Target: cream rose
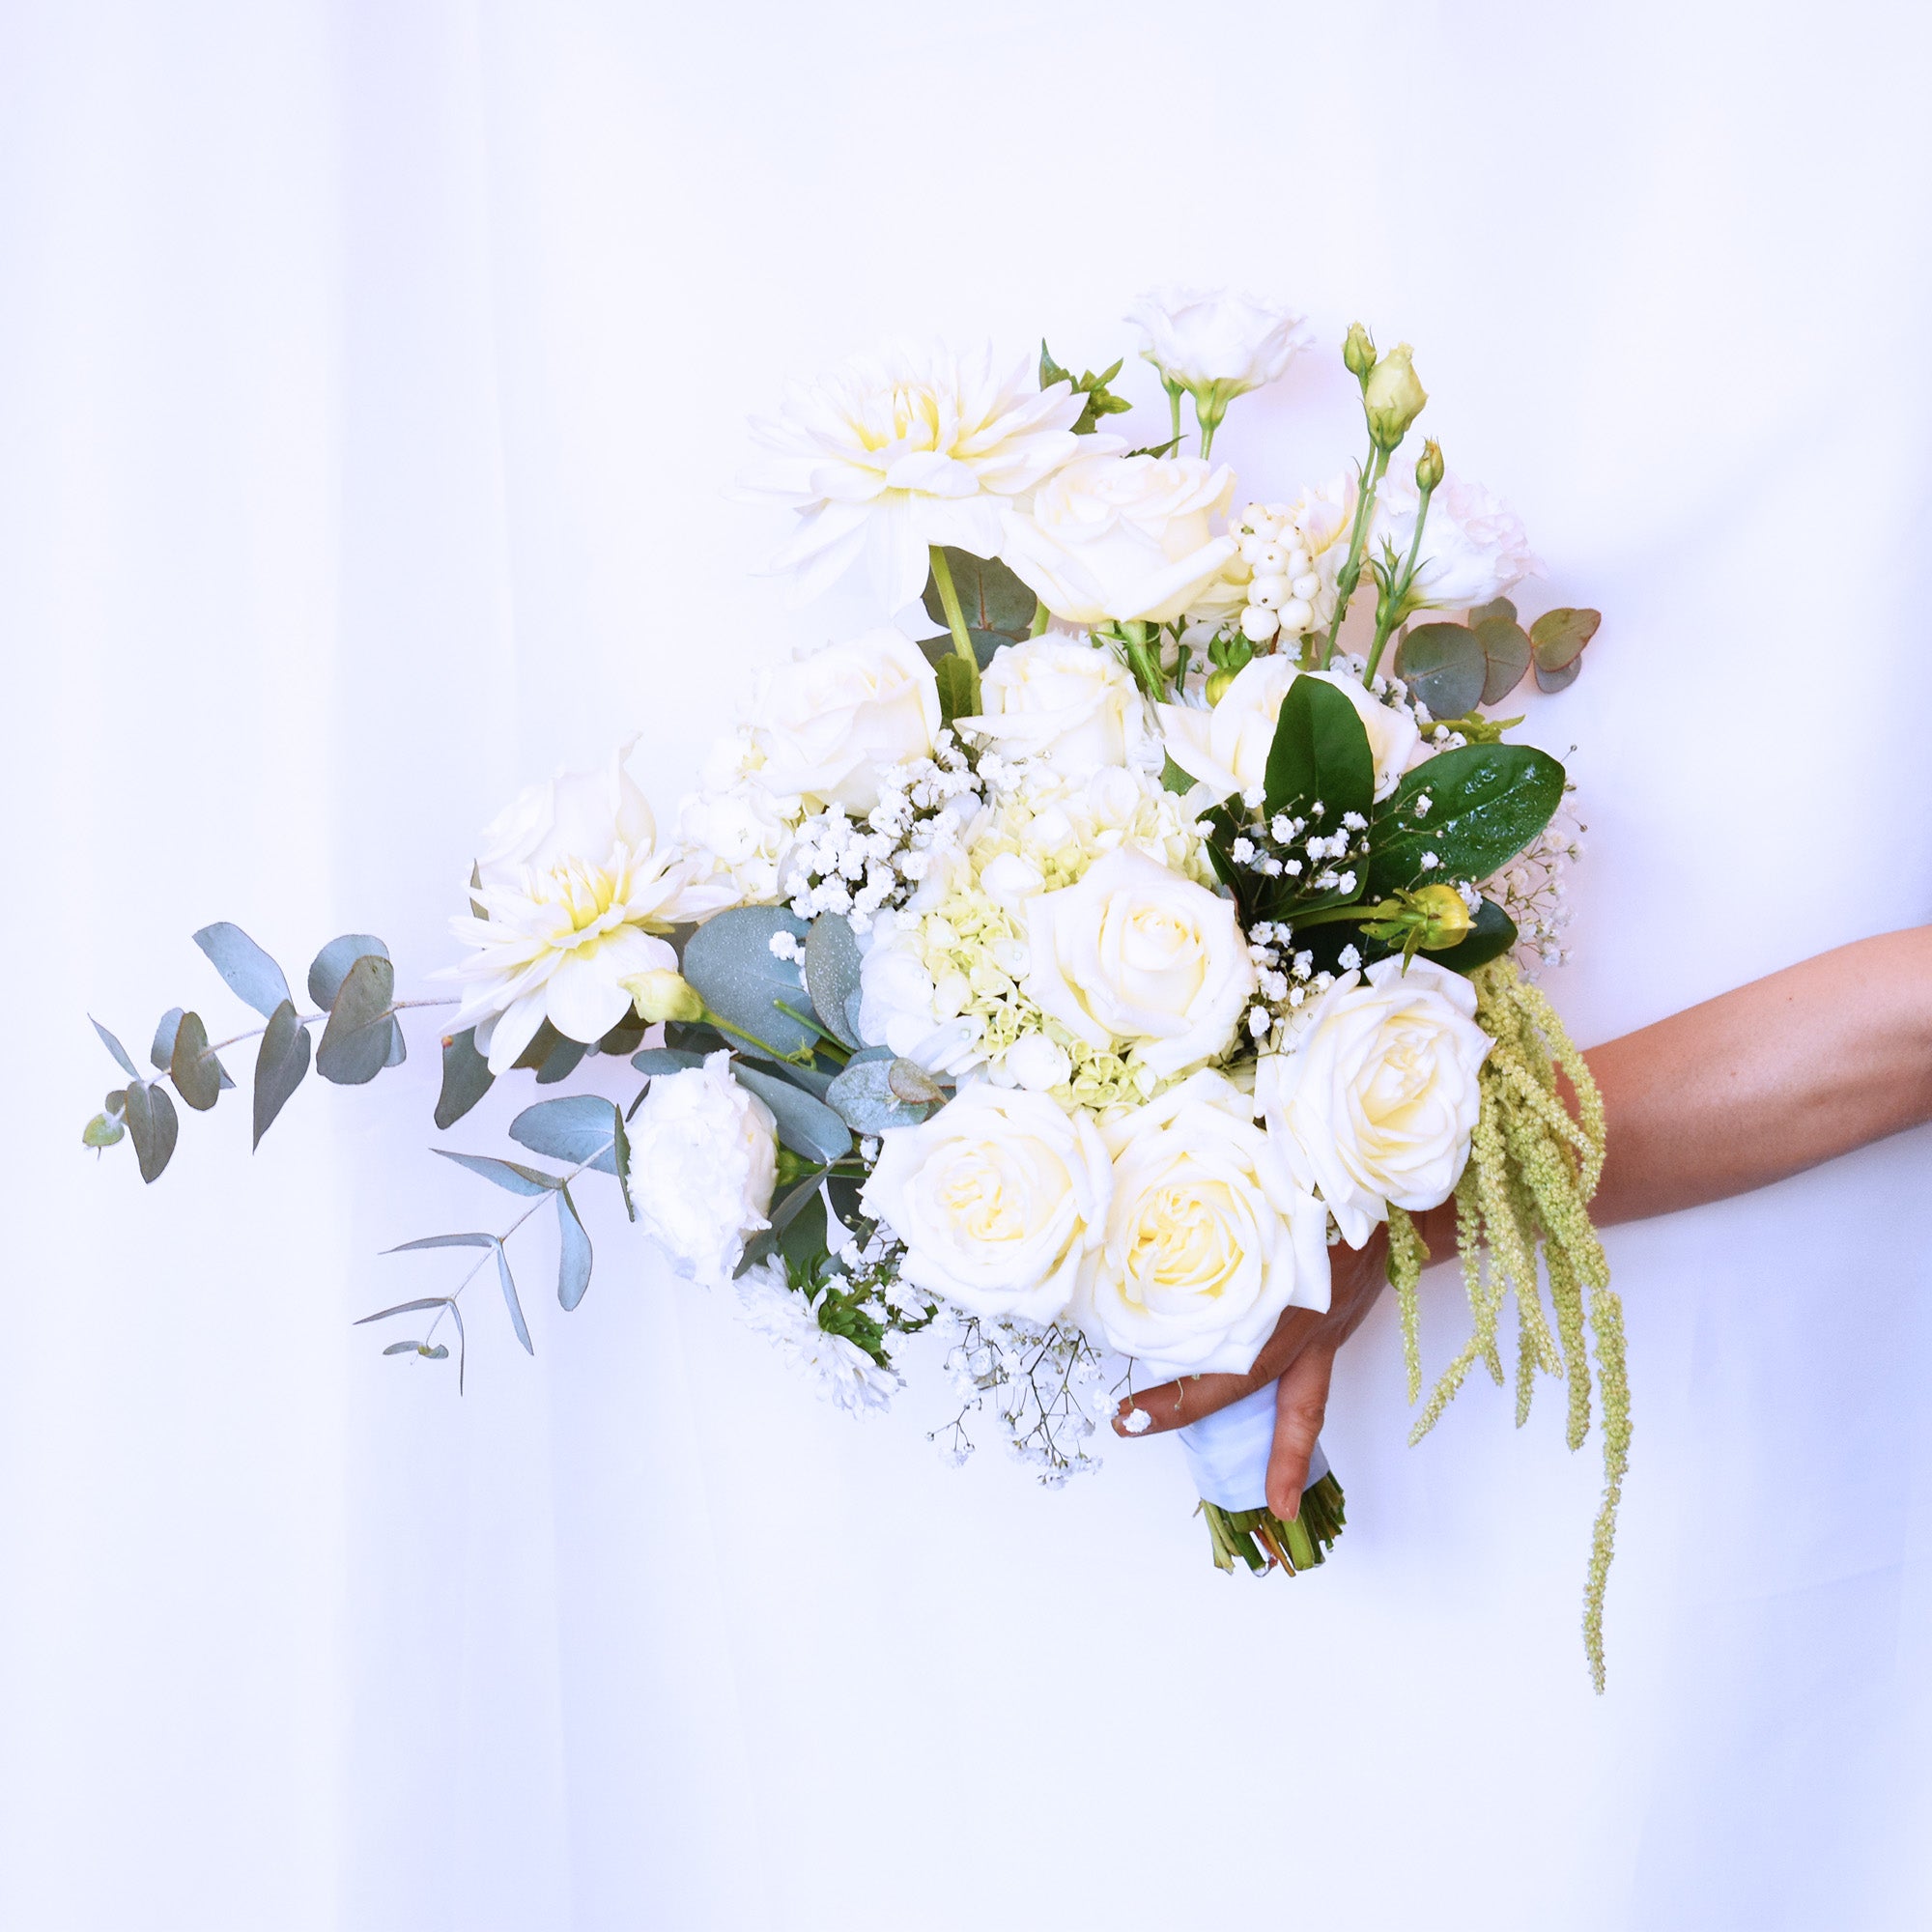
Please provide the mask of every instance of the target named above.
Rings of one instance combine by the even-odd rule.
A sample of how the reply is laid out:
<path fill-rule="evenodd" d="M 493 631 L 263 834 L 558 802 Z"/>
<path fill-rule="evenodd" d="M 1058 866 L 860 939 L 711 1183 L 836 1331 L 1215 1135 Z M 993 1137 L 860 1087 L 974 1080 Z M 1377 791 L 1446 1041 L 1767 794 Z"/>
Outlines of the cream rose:
<path fill-rule="evenodd" d="M 880 771 L 892 765 L 931 755 L 942 720 L 934 670 L 917 645 L 896 630 L 883 627 L 847 643 L 831 645 L 765 671 L 755 689 L 749 719 L 753 748 L 762 759 L 757 780 L 772 797 L 797 796 L 812 807 L 837 804 L 856 812 L 868 811 L 877 802 Z"/>
<path fill-rule="evenodd" d="M 1132 1110 L 1100 1130 L 1113 1155 L 1113 1195 L 1102 1247 L 1077 1312 L 1086 1329 L 1158 1376 L 1212 1372 L 1246 1373 L 1286 1307 L 1328 1308 L 1330 1286 L 1324 1213 L 1309 1193 L 1296 1185 L 1270 1138 L 1253 1123 L 1250 1098 L 1218 1073 L 1203 1070 L 1146 1106 Z"/>
<path fill-rule="evenodd" d="M 1236 547 L 1233 539 L 1211 535 L 1209 519 L 1226 511 L 1233 496 L 1234 471 L 1195 459 L 1098 455 L 1080 458 L 1056 473 L 1037 492 L 1031 513 L 1004 512 L 1002 556 L 1057 617 L 1084 627 L 1137 620 L 1166 622 L 1179 617 L 1217 576 Z"/>
<path fill-rule="evenodd" d="M 1432 496 L 1418 562 L 1417 586 L 1434 607 L 1465 610 L 1491 602 L 1541 568 L 1518 515 L 1481 484 L 1450 473 Z M 1406 473 L 1386 479 L 1377 504 L 1378 535 L 1385 535 L 1405 556 L 1412 541 L 1419 494 L 1410 476 Z"/>
<path fill-rule="evenodd" d="M 765 1229 L 776 1179 L 775 1120 L 765 1103 L 731 1077 L 728 1052 L 711 1054 L 701 1065 L 654 1079 L 629 1128 L 633 1186 L 639 1218 L 681 1274 L 712 1285 L 729 1280 L 742 1258 L 746 1237 Z"/>
<path fill-rule="evenodd" d="M 1313 676 L 1342 691 L 1361 719 L 1375 765 L 1377 799 L 1392 794 L 1420 740 L 1412 715 L 1382 703 L 1354 677 L 1343 671 L 1299 672 L 1289 656 L 1273 654 L 1252 660 L 1233 680 L 1218 701 L 1209 711 L 1178 704 L 1155 707 L 1171 757 L 1186 774 L 1208 785 L 1217 798 L 1262 788 L 1282 703 L 1297 675 Z"/>
<path fill-rule="evenodd" d="M 1415 1211 L 1435 1207 L 1450 1197 L 1465 1164 L 1480 1107 L 1479 1072 L 1492 1042 L 1475 1023 L 1476 994 L 1466 979 L 1424 959 L 1388 958 L 1342 978 L 1317 1001 L 1292 1053 L 1264 1056 L 1257 1069 L 1255 1104 L 1301 1186 L 1317 1187 L 1350 1245 L 1359 1248 L 1392 1205 Z"/>
<path fill-rule="evenodd" d="M 1006 756 L 1042 758 L 1053 770 L 1070 778 L 1084 778 L 1099 770 L 1126 764 L 1130 751 L 1149 740 L 1145 701 L 1130 673 L 1111 649 L 1044 637 L 999 649 L 981 678 L 982 714 L 959 720 L 962 728 L 998 748 Z"/>
<path fill-rule="evenodd" d="M 1255 970 L 1232 904 L 1136 851 L 1119 848 L 1094 864 L 1076 884 L 1034 897 L 1025 906 L 1029 956 L 1023 990 L 1042 1010 L 1094 1047 L 1132 1046 L 1141 1062 L 1160 1076 L 1178 1072 L 1225 1049 L 1255 984 Z"/>
<path fill-rule="evenodd" d="M 902 1277 L 979 1315 L 1048 1321 L 1067 1308 L 1101 1238 L 1113 1181 L 1108 1151 L 1088 1114 L 1066 1112 L 1040 1094 L 973 1085 L 918 1127 L 888 1130 L 863 1198 L 866 1211 L 882 1219 L 906 1245 Z"/>

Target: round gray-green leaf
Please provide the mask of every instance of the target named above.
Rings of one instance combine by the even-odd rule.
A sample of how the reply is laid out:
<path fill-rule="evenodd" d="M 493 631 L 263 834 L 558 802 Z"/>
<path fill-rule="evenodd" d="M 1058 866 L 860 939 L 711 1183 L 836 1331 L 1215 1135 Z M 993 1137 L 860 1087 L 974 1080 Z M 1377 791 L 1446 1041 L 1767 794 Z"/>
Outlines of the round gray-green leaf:
<path fill-rule="evenodd" d="M 862 955 L 848 921 L 842 915 L 827 912 L 813 920 L 805 943 L 804 978 L 812 1006 L 824 1025 L 847 1046 L 857 1048 L 862 1043 L 847 1022 L 848 1005 L 861 988 Z"/>
<path fill-rule="evenodd" d="M 718 913 L 696 930 L 684 948 L 682 974 L 717 1016 L 729 1024 L 733 1046 L 768 1058 L 785 1056 L 812 1045 L 818 1037 L 810 1027 L 780 1009 L 780 1003 L 803 1012 L 810 1005 L 801 967 L 771 952 L 770 940 L 780 932 L 801 941 L 808 937 L 809 926 L 781 907 L 741 907 Z"/>
<path fill-rule="evenodd" d="M 1463 626 L 1444 621 L 1422 625 L 1404 638 L 1396 655 L 1395 668 L 1414 698 L 1423 703 L 1439 719 L 1466 716 L 1483 698 L 1488 672 L 1484 650 L 1475 633 Z"/>
<path fill-rule="evenodd" d="M 316 1071 L 335 1084 L 366 1084 L 384 1068 L 392 1049 L 391 1015 L 395 970 L 385 954 L 367 953 L 357 956 L 347 969 L 329 1009 L 329 1017 L 316 1054 Z"/>
<path fill-rule="evenodd" d="M 356 959 L 366 956 L 388 958 L 387 947 L 379 937 L 363 934 L 346 934 L 332 940 L 317 954 L 308 971 L 307 983 L 309 994 L 316 1007 L 324 1010 L 332 1009 L 348 972 Z"/>
<path fill-rule="evenodd" d="M 137 1080 L 129 1084 L 126 1094 L 126 1120 L 128 1130 L 134 1144 L 139 1169 L 144 1182 L 152 1184 L 164 1170 L 174 1151 L 179 1133 L 179 1117 L 165 1090 Z"/>
<path fill-rule="evenodd" d="M 826 1097 L 849 1128 L 861 1134 L 875 1134 L 889 1129 L 919 1124 L 926 1116 L 927 1108 L 900 1101 L 892 1089 L 891 1074 L 895 1060 L 888 1058 L 853 1061 L 830 1085 Z"/>
<path fill-rule="evenodd" d="M 192 1011 L 183 1013 L 177 1027 L 171 1054 L 170 1071 L 175 1087 L 185 1102 L 197 1111 L 210 1111 L 216 1103 L 220 1090 L 219 1073 L 212 1055 L 207 1054 L 208 1038 L 203 1021 Z"/>
<path fill-rule="evenodd" d="M 224 921 L 204 928 L 192 935 L 233 991 L 267 1019 L 290 994 L 284 976 L 272 958 L 238 926 Z"/>

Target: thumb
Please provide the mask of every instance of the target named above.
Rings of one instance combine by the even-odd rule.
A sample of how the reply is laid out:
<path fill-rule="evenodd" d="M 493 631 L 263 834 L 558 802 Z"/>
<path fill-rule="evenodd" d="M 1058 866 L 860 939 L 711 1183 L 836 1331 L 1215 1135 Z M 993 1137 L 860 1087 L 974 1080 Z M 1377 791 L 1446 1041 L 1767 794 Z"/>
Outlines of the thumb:
<path fill-rule="evenodd" d="M 1295 1359 L 1278 1382 L 1276 1423 L 1265 1484 L 1268 1507 L 1281 1520 L 1292 1521 L 1297 1514 L 1312 1457 L 1324 1420 L 1335 1351 L 1333 1345 L 1311 1345 Z"/>

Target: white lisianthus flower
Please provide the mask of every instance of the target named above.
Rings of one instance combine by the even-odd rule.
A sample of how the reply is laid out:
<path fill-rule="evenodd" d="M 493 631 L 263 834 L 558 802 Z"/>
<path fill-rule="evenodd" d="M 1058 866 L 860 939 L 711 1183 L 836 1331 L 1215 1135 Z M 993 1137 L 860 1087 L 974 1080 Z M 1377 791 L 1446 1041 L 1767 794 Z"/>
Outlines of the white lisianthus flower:
<path fill-rule="evenodd" d="M 1123 318 L 1143 330 L 1142 354 L 1169 383 L 1193 394 L 1206 410 L 1218 414 L 1232 398 L 1280 379 L 1306 339 L 1299 333 L 1305 317 L 1235 293 L 1170 286 L 1142 295 Z"/>
<path fill-rule="evenodd" d="M 953 546 L 980 556 L 996 555 L 1001 542 L 1000 512 L 1094 441 L 1071 434 L 1085 404 L 1066 382 L 1040 390 L 1030 360 L 997 369 L 989 348 L 966 356 L 933 345 L 891 348 L 857 357 L 810 385 L 792 388 L 779 417 L 753 420 L 753 437 L 770 452 L 741 479 L 746 494 L 781 500 L 799 512 L 803 525 L 772 560 L 772 571 L 795 573 L 797 601 L 819 594 L 862 557 L 867 561 L 882 611 L 895 611 L 919 598 L 927 579 L 929 545 Z"/>
<path fill-rule="evenodd" d="M 848 642 L 829 645 L 766 669 L 757 680 L 749 711 L 750 736 L 760 764 L 755 779 L 773 798 L 801 798 L 810 810 L 834 804 L 862 814 L 876 805 L 882 769 L 932 755 L 942 718 L 934 670 L 918 645 L 891 627 L 875 630 Z"/>
<path fill-rule="evenodd" d="M 1093 865 L 1077 884 L 1032 898 L 1025 906 L 1028 956 L 1023 989 L 1041 1010 L 1094 1047 L 1129 1043 L 1143 1065 L 1165 1077 L 1222 1052 L 1255 985 L 1255 970 L 1232 903 L 1134 850 L 1116 850 Z"/>
<path fill-rule="evenodd" d="M 711 1285 L 728 1280 L 742 1258 L 746 1239 L 766 1227 L 777 1173 L 776 1122 L 766 1103 L 730 1076 L 730 1053 L 722 1050 L 707 1057 L 702 1065 L 655 1077 L 630 1126 L 632 1183 L 639 1218 L 681 1274 Z"/>
<path fill-rule="evenodd" d="M 1486 487 L 1451 472 L 1432 496 L 1424 529 L 1415 584 L 1433 607 L 1444 609 L 1468 609 L 1490 602 L 1541 569 L 1520 519 Z M 1407 469 L 1385 480 L 1376 505 L 1377 536 L 1385 535 L 1405 557 L 1413 539 L 1419 494 Z"/>
<path fill-rule="evenodd" d="M 1207 784 L 1218 799 L 1263 786 L 1282 703 L 1297 676 L 1312 676 L 1341 691 L 1362 721 L 1375 767 L 1375 797 L 1385 798 L 1395 790 L 1419 742 L 1419 730 L 1410 712 L 1382 703 L 1354 677 L 1342 669 L 1301 673 L 1287 655 L 1276 653 L 1251 660 L 1236 676 L 1212 709 L 1168 704 L 1155 707 L 1171 757 L 1186 774 Z"/>
<path fill-rule="evenodd" d="M 1254 1124 L 1250 1098 L 1219 1073 L 1204 1069 L 1145 1106 L 1127 1111 L 1100 1129 L 1113 1156 L 1113 1197 L 1098 1263 L 1087 1275 L 1087 1293 L 1076 1312 L 1088 1334 L 1139 1360 L 1150 1374 L 1246 1373 L 1286 1307 L 1328 1308 L 1330 1283 L 1323 1209 L 1294 1179 L 1267 1134 Z"/>
<path fill-rule="evenodd" d="M 1236 548 L 1233 538 L 1212 536 L 1209 520 L 1228 509 L 1236 480 L 1232 469 L 1193 459 L 1083 453 L 1038 489 L 1030 512 L 1006 511 L 1001 556 L 1059 619 L 1087 627 L 1135 620 L 1164 622 L 1179 618 L 1214 580 Z"/>
<path fill-rule="evenodd" d="M 748 1325 L 771 1342 L 788 1365 L 811 1382 L 821 1397 L 851 1415 L 866 1416 L 884 1410 L 901 1383 L 898 1375 L 880 1365 L 851 1339 L 830 1333 L 820 1325 L 815 1308 L 801 1292 L 791 1289 L 782 1263 L 774 1257 L 748 1269 L 736 1282 Z"/>
<path fill-rule="evenodd" d="M 1050 1321 L 1074 1299 L 1082 1273 L 1101 1240 L 1111 1188 L 1110 1155 L 1089 1115 L 1067 1112 L 1042 1094 L 981 1084 L 969 1087 L 919 1126 L 888 1130 L 862 1199 L 867 1212 L 883 1220 L 906 1246 L 902 1278 L 980 1316 Z"/>
<path fill-rule="evenodd" d="M 675 969 L 676 952 L 657 934 L 730 903 L 730 889 L 699 880 L 696 867 L 657 845 L 650 807 L 624 769 L 624 749 L 604 769 L 559 775 L 524 790 L 487 829 L 470 896 L 483 912 L 451 919 L 453 934 L 475 950 L 440 976 L 469 982 L 454 1026 L 475 1026 L 475 1044 L 496 1074 L 513 1065 L 547 1018 L 560 1035 L 592 1044 L 631 1010 L 623 980 L 655 969 Z"/>
<path fill-rule="evenodd" d="M 1257 1068 L 1254 1103 L 1300 1185 L 1317 1188 L 1350 1246 L 1359 1248 L 1393 1206 L 1419 1212 L 1448 1199 L 1464 1168 L 1481 1103 L 1479 1073 L 1492 1041 L 1475 1023 L 1476 996 L 1466 978 L 1425 960 L 1391 957 L 1342 977 L 1315 1003 L 1291 1053 L 1264 1055 Z"/>
<path fill-rule="evenodd" d="M 1129 763 L 1129 753 L 1150 741 L 1146 702 L 1130 672 L 1112 650 L 1058 638 L 1043 637 L 1000 648 L 981 677 L 982 713 L 959 720 L 960 728 L 993 744 L 1004 756 L 1041 758 L 1055 771 L 1072 779 Z"/>

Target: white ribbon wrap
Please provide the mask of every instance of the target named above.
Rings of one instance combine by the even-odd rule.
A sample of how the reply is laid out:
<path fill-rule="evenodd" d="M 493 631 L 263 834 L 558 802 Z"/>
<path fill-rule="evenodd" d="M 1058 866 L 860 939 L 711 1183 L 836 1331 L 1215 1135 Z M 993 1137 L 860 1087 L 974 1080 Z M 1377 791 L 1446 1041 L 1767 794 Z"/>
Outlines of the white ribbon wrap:
<path fill-rule="evenodd" d="M 1201 1498 L 1227 1510 L 1246 1510 L 1265 1505 L 1265 1479 L 1275 1424 L 1278 1382 L 1273 1382 L 1177 1432 Z M 1329 1470 L 1319 1441 L 1312 1456 L 1307 1481 L 1310 1487 Z"/>

